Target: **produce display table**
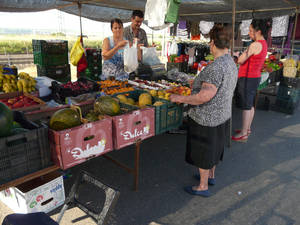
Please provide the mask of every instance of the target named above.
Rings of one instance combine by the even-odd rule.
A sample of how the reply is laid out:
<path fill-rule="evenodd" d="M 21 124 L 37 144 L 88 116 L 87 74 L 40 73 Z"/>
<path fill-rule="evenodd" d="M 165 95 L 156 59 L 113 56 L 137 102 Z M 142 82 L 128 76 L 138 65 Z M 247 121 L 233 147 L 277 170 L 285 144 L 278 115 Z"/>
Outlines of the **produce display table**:
<path fill-rule="evenodd" d="M 141 107 L 120 103 L 120 104 L 125 111 L 122 114 L 111 117 L 106 117 L 96 121 L 86 123 L 83 121 L 81 125 L 70 128 L 57 131 L 50 129 L 47 133 L 46 138 L 49 142 L 53 161 L 56 166 L 51 166 L 47 165 L 43 168 L 39 168 L 26 174 L 18 174 L 14 177 L 8 179 L 0 185 L 0 190 L 4 190 L 9 187 L 16 186 L 20 184 L 59 169 L 65 170 L 76 165 L 95 157 L 102 156 L 134 175 L 134 190 L 138 191 L 140 146 L 143 139 L 149 138 L 157 134 L 163 133 L 171 129 L 175 129 L 181 125 L 182 121 L 182 108 L 178 105 L 167 101 L 170 94 L 165 91 L 156 91 L 159 96 L 155 97 L 146 91 L 136 89 L 135 91 L 125 92 L 128 98 L 135 101 L 135 103 L 145 104 L 149 107 Z M 56 111 L 66 109 L 71 106 L 64 105 L 59 107 L 48 107 L 24 113 L 25 118 L 30 121 L 45 125 L 49 123 L 49 119 Z M 105 154 L 108 152 L 121 149 L 133 144 L 135 148 L 134 158 L 134 165 L 130 167 Z M 93 102 L 86 101 L 83 103 L 76 104 L 86 116 L 94 106 Z M 152 103 L 143 103 L 147 100 L 139 100 L 140 95 L 144 97 L 146 92 L 152 99 Z M 186 94 L 187 87 L 181 89 L 177 86 L 169 90 L 176 91 L 182 91 Z M 65 98 L 60 92 L 56 92 L 52 90 L 56 96 L 61 95 Z M 110 135 L 100 130 L 107 131 L 110 126 Z M 166 85 L 161 84 L 158 88 L 166 88 Z M 102 149 L 103 146 L 108 147 L 107 151 Z M 110 123 L 101 124 L 108 120 Z M 150 88 L 155 84 L 150 83 Z M 154 102 L 159 104 L 155 106 Z M 62 87 L 64 91 L 67 89 Z"/>
<path fill-rule="evenodd" d="M 139 167 L 140 149 L 140 145 L 142 142 L 143 141 L 139 140 L 135 143 L 135 159 L 134 168 L 131 168 L 124 164 L 116 160 L 109 156 L 105 155 L 102 156 L 107 159 L 108 159 L 117 165 L 124 169 L 128 172 L 133 174 L 134 176 L 134 190 L 137 191 L 138 191 L 138 185 Z"/>

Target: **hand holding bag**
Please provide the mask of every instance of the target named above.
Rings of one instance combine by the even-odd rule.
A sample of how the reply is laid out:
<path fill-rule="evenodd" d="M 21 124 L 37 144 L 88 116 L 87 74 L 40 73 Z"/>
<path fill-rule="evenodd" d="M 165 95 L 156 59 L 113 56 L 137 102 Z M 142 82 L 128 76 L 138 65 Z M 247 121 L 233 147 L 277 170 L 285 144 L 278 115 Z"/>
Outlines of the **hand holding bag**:
<path fill-rule="evenodd" d="M 132 47 L 131 46 L 130 48 L 128 43 L 124 49 L 124 71 L 128 73 L 134 72 L 138 67 L 137 47 L 137 42 L 135 42 Z"/>

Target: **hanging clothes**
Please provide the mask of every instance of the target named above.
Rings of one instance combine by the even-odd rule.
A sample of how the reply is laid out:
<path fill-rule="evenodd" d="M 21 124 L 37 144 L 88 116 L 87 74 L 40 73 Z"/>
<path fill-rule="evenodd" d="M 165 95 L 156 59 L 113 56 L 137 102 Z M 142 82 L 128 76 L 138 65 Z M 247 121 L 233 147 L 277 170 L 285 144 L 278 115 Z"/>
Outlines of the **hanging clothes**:
<path fill-rule="evenodd" d="M 272 29 L 271 36 L 274 37 L 278 37 L 287 36 L 287 33 L 289 25 L 289 17 L 288 15 L 286 16 L 276 17 L 272 18 Z"/>
<path fill-rule="evenodd" d="M 191 21 L 191 36 L 195 36 L 200 35 L 199 22 L 197 22 L 193 21 L 192 23 Z"/>
<path fill-rule="evenodd" d="M 176 36 L 177 34 L 177 25 L 175 24 L 174 26 L 170 27 L 170 36 Z"/>
<path fill-rule="evenodd" d="M 291 19 L 290 20 L 287 36 L 287 41 L 286 41 L 284 46 L 285 50 L 283 52 L 284 55 L 290 54 L 291 52 L 290 47 L 291 49 L 291 41 L 293 30 L 294 25 L 294 21 L 295 20 Z"/>
<path fill-rule="evenodd" d="M 297 25 L 296 29 L 295 40 L 300 40 L 300 16 L 298 15 Z"/>
<path fill-rule="evenodd" d="M 188 34 L 187 30 L 186 21 L 179 21 L 179 22 L 177 26 L 177 34 L 176 36 L 183 39 L 187 39 L 188 38 Z"/>

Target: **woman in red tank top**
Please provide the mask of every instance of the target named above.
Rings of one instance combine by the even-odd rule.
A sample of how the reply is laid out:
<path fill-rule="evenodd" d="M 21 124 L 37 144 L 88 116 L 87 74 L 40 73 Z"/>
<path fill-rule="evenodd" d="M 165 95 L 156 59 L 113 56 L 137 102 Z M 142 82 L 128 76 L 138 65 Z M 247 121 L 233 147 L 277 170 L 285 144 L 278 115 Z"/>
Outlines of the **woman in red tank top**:
<path fill-rule="evenodd" d="M 250 128 L 254 117 L 254 103 L 255 99 L 256 91 L 259 85 L 261 76 L 261 69 L 264 63 L 267 53 L 267 43 L 264 37 L 267 33 L 268 29 L 268 20 L 256 20 L 254 19 L 251 24 L 249 30 L 249 34 L 250 38 L 254 41 L 238 59 L 238 62 L 240 65 L 238 77 L 238 81 L 236 89 L 236 93 L 237 103 L 238 107 L 242 109 L 242 127 L 240 130 L 236 130 L 236 134 L 232 136 L 232 140 L 242 142 L 246 142 L 251 132 Z"/>

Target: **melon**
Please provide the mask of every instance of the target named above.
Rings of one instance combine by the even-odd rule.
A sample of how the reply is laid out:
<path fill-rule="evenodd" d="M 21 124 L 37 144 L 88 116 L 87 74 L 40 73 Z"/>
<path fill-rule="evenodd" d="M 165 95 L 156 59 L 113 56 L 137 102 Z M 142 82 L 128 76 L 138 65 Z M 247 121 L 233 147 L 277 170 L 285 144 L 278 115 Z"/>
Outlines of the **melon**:
<path fill-rule="evenodd" d="M 127 102 L 125 103 L 132 105 L 136 104 L 135 103 L 134 99 L 130 98 L 127 98 Z"/>
<path fill-rule="evenodd" d="M 153 105 L 152 104 L 152 96 L 148 93 L 142 93 L 141 95 L 140 93 L 139 100 L 139 106 Z"/>
<path fill-rule="evenodd" d="M 0 137 L 5 137 L 10 135 L 11 134 L 11 130 L 13 126 L 13 114 L 11 110 L 6 105 L 1 102 L 0 103 Z"/>
<path fill-rule="evenodd" d="M 81 124 L 81 121 L 79 113 L 74 109 L 69 108 L 65 108 L 57 111 L 52 115 L 50 120 L 49 127 L 54 130 L 58 131 L 78 126 Z"/>
<path fill-rule="evenodd" d="M 120 102 L 125 103 L 127 103 L 127 97 L 124 95 L 120 94 L 116 96 L 120 101 Z"/>
<path fill-rule="evenodd" d="M 113 98 L 109 96 L 101 96 L 95 101 L 94 106 L 94 111 L 99 114 L 106 115 L 114 116 L 119 114 L 120 112 L 120 106 L 118 102 L 118 101 Z"/>

